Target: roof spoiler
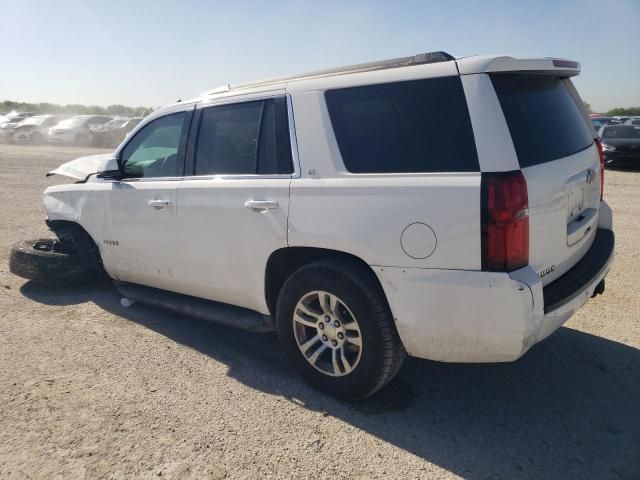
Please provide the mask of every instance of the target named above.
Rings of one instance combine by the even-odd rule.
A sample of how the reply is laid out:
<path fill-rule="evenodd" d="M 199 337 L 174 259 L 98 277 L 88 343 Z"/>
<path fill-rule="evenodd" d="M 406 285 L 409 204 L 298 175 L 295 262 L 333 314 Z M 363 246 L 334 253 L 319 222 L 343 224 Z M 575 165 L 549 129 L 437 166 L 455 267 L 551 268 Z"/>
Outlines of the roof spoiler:
<path fill-rule="evenodd" d="M 492 73 L 509 72 L 523 72 L 535 74 L 536 73 L 566 77 L 574 76 L 579 74 L 581 70 L 580 63 L 572 60 L 548 57 L 524 57 L 502 56 L 474 56 L 460 58 L 456 60 L 460 74 Z"/>

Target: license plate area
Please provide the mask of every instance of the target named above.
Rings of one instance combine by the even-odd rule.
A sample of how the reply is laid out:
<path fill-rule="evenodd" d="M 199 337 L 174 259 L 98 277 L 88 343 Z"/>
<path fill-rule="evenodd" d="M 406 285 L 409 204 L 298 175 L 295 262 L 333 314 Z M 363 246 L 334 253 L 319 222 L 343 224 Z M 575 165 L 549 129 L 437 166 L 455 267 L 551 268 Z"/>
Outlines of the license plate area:
<path fill-rule="evenodd" d="M 577 219 L 580 215 L 584 209 L 584 186 L 579 186 L 581 187 L 576 187 L 571 190 L 568 195 L 568 217 L 567 222 L 568 224 Z"/>
<path fill-rule="evenodd" d="M 568 179 L 565 185 L 566 209 L 567 219 L 566 242 L 569 247 L 573 246 L 580 242 L 594 228 L 594 221 L 597 217 L 597 210 L 593 208 L 588 208 L 588 189 L 593 180 L 595 174 L 593 170 L 589 169 L 575 175 Z"/>

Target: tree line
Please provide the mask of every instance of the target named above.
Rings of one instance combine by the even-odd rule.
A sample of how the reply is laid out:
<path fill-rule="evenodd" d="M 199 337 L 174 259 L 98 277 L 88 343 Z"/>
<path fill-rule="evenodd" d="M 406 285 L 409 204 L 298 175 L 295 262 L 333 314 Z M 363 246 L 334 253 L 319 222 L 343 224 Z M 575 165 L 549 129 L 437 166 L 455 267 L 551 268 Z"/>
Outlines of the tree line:
<path fill-rule="evenodd" d="M 115 104 L 104 107 L 93 105 L 86 105 L 74 104 L 62 105 L 50 103 L 35 103 L 19 102 L 8 100 L 0 102 L 0 112 L 22 111 L 37 114 L 64 114 L 75 115 L 86 114 L 109 115 L 147 116 L 154 109 L 147 107 L 131 107 L 119 104 Z"/>
<path fill-rule="evenodd" d="M 611 109 L 604 113 L 605 116 L 640 116 L 640 107 L 627 107 L 629 108 L 621 107 L 617 107 L 612 109 Z M 591 106 L 588 102 L 583 102 L 585 107 L 589 113 L 593 113 Z"/>

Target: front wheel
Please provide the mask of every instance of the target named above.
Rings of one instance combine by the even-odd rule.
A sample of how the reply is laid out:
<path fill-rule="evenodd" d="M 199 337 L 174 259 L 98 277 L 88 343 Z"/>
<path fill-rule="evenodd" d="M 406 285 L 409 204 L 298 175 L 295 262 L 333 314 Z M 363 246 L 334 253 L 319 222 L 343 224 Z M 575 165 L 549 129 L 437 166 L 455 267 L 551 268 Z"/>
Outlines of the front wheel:
<path fill-rule="evenodd" d="M 38 132 L 34 132 L 31 136 L 30 139 L 31 143 L 36 144 L 34 145 L 39 145 L 43 143 L 43 139 L 42 134 Z"/>
<path fill-rule="evenodd" d="M 303 266 L 291 275 L 285 283 L 279 295 L 276 315 L 277 331 L 284 350 L 290 361 L 299 374 L 315 387 L 337 397 L 352 399 L 359 399 L 369 396 L 388 383 L 398 371 L 406 355 L 396 330 L 390 310 L 381 288 L 369 268 L 354 262 L 334 259 L 316 262 Z"/>
<path fill-rule="evenodd" d="M 82 257 L 72 245 L 62 243 L 57 239 L 43 238 L 27 241 L 22 241 L 13 245 L 10 255 L 9 267 L 12 273 L 35 282 L 49 284 L 74 284 L 87 282 L 93 280 L 97 277 L 95 268 L 91 265 L 86 263 Z"/>

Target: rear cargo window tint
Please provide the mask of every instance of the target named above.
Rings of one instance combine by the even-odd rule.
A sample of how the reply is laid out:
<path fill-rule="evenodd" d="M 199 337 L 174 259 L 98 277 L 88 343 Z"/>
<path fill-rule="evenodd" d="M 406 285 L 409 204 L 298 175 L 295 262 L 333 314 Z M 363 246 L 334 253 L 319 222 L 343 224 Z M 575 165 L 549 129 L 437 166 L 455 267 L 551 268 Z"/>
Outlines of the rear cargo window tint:
<path fill-rule="evenodd" d="M 491 78 L 508 125 L 521 168 L 537 165 L 571 155 L 588 147 L 593 141 L 593 136 L 582 112 L 570 92 L 570 80 L 551 77 L 521 74 L 494 74 Z"/>
<path fill-rule="evenodd" d="M 346 169 L 353 173 L 449 172 L 479 172 L 479 167 L 474 138 L 465 97 L 459 77 L 444 77 L 440 78 L 356 87 L 327 91 L 325 95 L 331 120 L 338 144 Z"/>

